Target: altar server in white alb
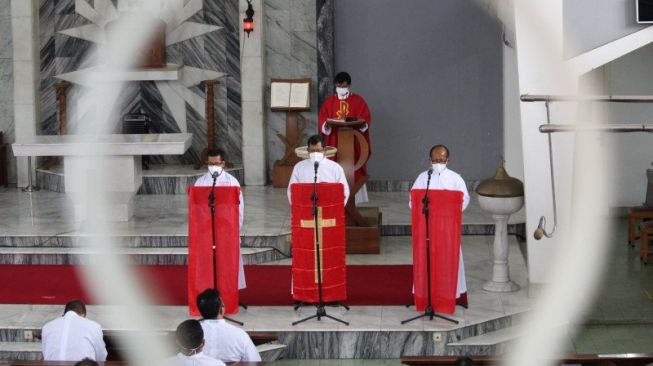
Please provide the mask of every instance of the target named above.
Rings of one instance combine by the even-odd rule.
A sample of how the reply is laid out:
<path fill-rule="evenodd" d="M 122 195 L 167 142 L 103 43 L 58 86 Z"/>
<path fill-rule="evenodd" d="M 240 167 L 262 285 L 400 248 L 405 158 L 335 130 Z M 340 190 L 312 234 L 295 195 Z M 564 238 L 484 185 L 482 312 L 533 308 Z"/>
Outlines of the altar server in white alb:
<path fill-rule="evenodd" d="M 350 193 L 349 187 L 346 178 L 343 168 L 336 162 L 329 159 L 325 158 L 325 150 L 322 139 L 320 135 L 314 135 L 308 138 L 308 147 L 309 159 L 298 162 L 294 167 L 290 178 L 287 192 L 289 201 L 291 201 L 291 186 L 295 183 L 314 183 L 316 168 L 317 170 L 317 183 L 341 183 L 344 187 L 344 204 L 346 204 Z"/>
<path fill-rule="evenodd" d="M 97 361 L 105 361 L 107 357 L 107 352 L 103 337 L 102 327 L 97 323 L 86 318 L 86 308 L 84 303 L 79 300 L 72 300 L 66 304 L 63 316 L 53 320 L 45 324 L 42 330 L 42 345 L 43 359 L 46 361 L 78 361 L 87 358 Z"/>
<path fill-rule="evenodd" d="M 243 330 L 226 322 L 224 317 L 225 308 L 217 290 L 213 289 L 207 289 L 197 296 L 197 307 L 204 318 L 200 321 L 204 334 L 204 338 L 205 342 L 203 352 L 207 356 L 226 362 L 260 362 L 261 358 L 256 348 L 248 334 Z"/>
<path fill-rule="evenodd" d="M 465 181 L 459 174 L 447 168 L 449 160 L 449 149 L 444 145 L 434 145 L 430 151 L 430 155 L 433 171 L 429 185 L 429 189 L 457 190 L 463 192 L 463 199 L 462 210 L 464 211 L 470 202 L 470 198 Z M 459 259 L 459 269 L 456 298 L 459 305 L 467 306 L 467 298 L 466 294 L 467 290 L 465 276 L 463 257 L 461 247 Z M 428 170 L 421 173 L 417 178 L 411 189 L 427 189 Z"/>
<path fill-rule="evenodd" d="M 203 175 L 195 182 L 194 186 L 205 186 L 212 187 L 215 175 L 215 186 L 235 186 L 240 187 L 238 180 L 229 173 L 225 171 L 226 155 L 222 149 L 217 148 L 208 150 L 208 172 Z M 246 283 L 242 256 L 242 252 L 240 255 L 238 277 L 238 288 L 241 289 L 246 288 Z M 242 230 L 244 215 L 244 203 L 242 191 L 241 190 L 239 200 L 239 230 Z"/>

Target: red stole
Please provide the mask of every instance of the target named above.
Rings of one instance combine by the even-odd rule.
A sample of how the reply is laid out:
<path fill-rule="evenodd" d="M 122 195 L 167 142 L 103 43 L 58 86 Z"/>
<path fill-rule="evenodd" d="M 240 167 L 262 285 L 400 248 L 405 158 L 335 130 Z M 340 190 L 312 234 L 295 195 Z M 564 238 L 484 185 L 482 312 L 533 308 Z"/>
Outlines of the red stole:
<path fill-rule="evenodd" d="M 341 183 L 317 183 L 318 203 L 318 235 L 320 239 L 321 255 L 323 301 L 328 302 L 346 300 L 345 230 L 344 197 L 344 190 Z M 292 269 L 293 298 L 297 301 L 310 302 L 319 302 L 318 288 L 317 259 L 315 249 L 315 234 L 312 199 L 313 183 L 296 183 L 291 185 Z"/>
<path fill-rule="evenodd" d="M 430 290 L 432 305 L 435 312 L 453 314 L 455 310 L 461 235 L 462 211 L 463 193 L 459 191 L 445 190 L 429 190 L 429 213 L 431 286 Z M 411 191 L 412 217 L 413 271 L 415 304 L 417 311 L 424 311 L 428 302 L 426 245 L 425 218 L 423 212 L 423 200 L 426 189 L 413 189 Z"/>
<path fill-rule="evenodd" d="M 225 305 L 227 314 L 233 314 L 238 312 L 238 286 L 239 250 L 239 202 L 240 188 L 220 186 L 214 188 L 215 202 L 215 226 L 216 260 L 213 262 L 212 241 L 211 213 L 208 203 L 208 197 L 212 187 L 189 187 L 188 197 L 188 296 L 190 315 L 198 316 L 199 312 L 196 306 L 196 296 L 208 288 L 214 288 L 214 265 L 217 270 L 217 288 Z"/>

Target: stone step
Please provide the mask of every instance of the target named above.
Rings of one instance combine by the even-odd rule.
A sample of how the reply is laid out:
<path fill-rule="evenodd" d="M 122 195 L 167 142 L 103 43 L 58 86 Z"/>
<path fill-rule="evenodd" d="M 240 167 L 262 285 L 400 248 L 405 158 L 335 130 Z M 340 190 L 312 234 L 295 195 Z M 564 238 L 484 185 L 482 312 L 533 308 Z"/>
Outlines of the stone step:
<path fill-rule="evenodd" d="M 0 248 L 5 247 L 21 247 L 25 248 L 32 247 L 66 248 L 78 247 L 87 245 L 88 239 L 87 235 L 78 231 L 74 231 L 69 233 L 55 233 L 51 235 L 7 235 L 0 238 Z M 117 235 L 110 238 L 117 245 L 128 248 L 166 248 L 187 247 L 188 239 L 187 235 Z M 282 233 L 278 234 L 245 235 L 241 236 L 241 247 L 266 248 L 275 248 L 284 253 L 290 253 L 290 233 Z"/>
<path fill-rule="evenodd" d="M 27 265 L 75 265 L 96 263 L 102 259 L 103 255 L 96 250 L 89 248 L 51 248 L 29 247 L 19 247 L 15 248 L 0 248 L 0 264 Z M 188 251 L 186 247 L 180 248 L 122 248 L 117 250 L 118 254 L 126 257 L 129 264 L 142 265 L 186 265 L 188 261 Z M 283 253 L 273 248 L 249 248 L 241 247 L 244 264 L 261 264 L 287 258 Z"/>
<path fill-rule="evenodd" d="M 187 193 L 188 187 L 193 185 L 198 178 L 206 172 L 205 168 L 196 170 L 193 165 L 167 165 L 151 164 L 148 170 L 142 170 L 143 182 L 138 194 L 178 194 L 183 195 Z M 64 174 L 62 165 L 55 165 L 48 170 L 36 169 L 36 183 L 40 188 L 51 191 L 61 193 L 65 192 Z M 226 170 L 238 180 L 242 186 L 244 183 L 244 170 L 242 166 L 235 166 Z"/>
<path fill-rule="evenodd" d="M 40 342 L 0 342 L 0 360 L 25 361 L 33 361 L 42 360 L 42 351 Z"/>
<path fill-rule="evenodd" d="M 500 354 L 505 353 L 506 345 L 517 338 L 522 335 L 522 328 L 518 326 L 511 326 L 485 333 L 453 342 L 447 343 L 447 350 L 449 354 L 457 355 L 472 354 L 477 355 Z"/>
<path fill-rule="evenodd" d="M 258 352 L 263 362 L 273 362 L 280 359 L 284 357 L 287 347 L 286 345 L 278 343 L 267 343 L 256 346 Z"/>

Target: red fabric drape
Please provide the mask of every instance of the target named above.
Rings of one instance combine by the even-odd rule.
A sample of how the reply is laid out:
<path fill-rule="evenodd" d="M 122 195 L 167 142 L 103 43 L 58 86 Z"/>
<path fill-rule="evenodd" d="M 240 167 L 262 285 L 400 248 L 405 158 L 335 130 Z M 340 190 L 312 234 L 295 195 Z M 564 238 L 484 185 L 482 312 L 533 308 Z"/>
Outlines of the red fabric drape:
<path fill-rule="evenodd" d="M 188 263 L 188 299 L 190 314 L 194 316 L 200 315 L 196 305 L 196 296 L 206 289 L 214 287 L 214 268 L 217 268 L 217 288 L 226 307 L 226 313 L 233 314 L 238 312 L 238 279 L 239 257 L 239 187 L 215 187 L 215 226 L 216 260 L 213 262 L 212 241 L 211 213 L 208 203 L 208 197 L 212 187 L 190 187 L 188 193 L 188 248 L 189 252 Z"/>
<path fill-rule="evenodd" d="M 460 249 L 463 194 L 459 191 L 441 190 L 429 190 L 429 210 L 431 289 L 431 298 L 433 309 L 437 312 L 451 314 L 455 312 L 458 270 Z M 417 311 L 424 311 L 428 303 L 426 242 L 425 219 L 423 212 L 425 189 L 415 189 L 411 191 L 412 215 L 413 270 L 415 303 Z"/>
<path fill-rule="evenodd" d="M 347 296 L 346 291 L 345 240 L 344 189 L 340 183 L 317 183 L 319 229 L 322 233 L 321 250 L 323 301 L 327 302 L 345 300 Z M 313 183 L 300 183 L 291 185 L 291 201 L 292 251 L 293 297 L 296 301 L 315 302 L 319 301 L 316 266 L 315 235 L 313 209 L 311 198 L 313 193 Z"/>

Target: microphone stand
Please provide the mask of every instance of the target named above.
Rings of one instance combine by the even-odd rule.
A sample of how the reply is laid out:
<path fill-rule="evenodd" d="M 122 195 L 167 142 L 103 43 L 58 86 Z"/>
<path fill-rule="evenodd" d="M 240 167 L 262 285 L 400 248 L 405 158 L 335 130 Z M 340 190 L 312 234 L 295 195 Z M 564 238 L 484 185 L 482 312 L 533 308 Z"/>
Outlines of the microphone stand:
<path fill-rule="evenodd" d="M 425 218 L 426 249 L 427 273 L 427 289 L 428 295 L 427 306 L 424 313 L 409 319 L 401 321 L 401 324 L 405 324 L 411 321 L 425 317 L 428 317 L 431 321 L 435 317 L 439 318 L 458 324 L 458 321 L 441 315 L 434 312 L 432 305 L 431 282 L 431 271 L 430 248 L 430 236 L 429 221 L 430 213 L 429 208 L 430 200 L 428 196 L 430 182 L 433 169 L 429 169 L 426 190 L 422 200 L 423 206 L 422 212 Z"/>
<path fill-rule="evenodd" d="M 211 190 L 208 197 L 208 203 L 211 213 L 212 240 L 213 271 L 213 288 L 218 291 L 218 280 L 217 257 L 217 250 L 215 240 L 216 225 L 215 222 L 215 197 L 214 190 L 216 183 L 216 179 L 220 175 L 216 172 L 212 174 L 213 181 L 212 185 Z M 224 319 L 243 326 L 244 323 L 228 317 L 224 315 Z"/>
<path fill-rule="evenodd" d="M 319 240 L 318 204 L 317 203 L 318 199 L 317 190 L 317 173 L 319 165 L 319 161 L 314 163 L 314 172 L 313 193 L 311 198 L 312 202 L 312 207 L 314 222 L 314 229 L 315 245 L 317 268 L 316 268 L 318 280 L 318 302 L 316 305 L 316 314 L 294 322 L 292 324 L 293 326 L 311 319 L 316 318 L 319 322 L 323 316 L 324 317 L 331 319 L 349 326 L 350 323 L 327 314 L 323 300 L 322 275 L 321 270 L 322 268 L 320 250 L 321 244 Z M 343 306 L 348 310 L 350 309 L 343 304 L 338 303 Z M 299 306 L 295 306 L 296 311 Z"/>

